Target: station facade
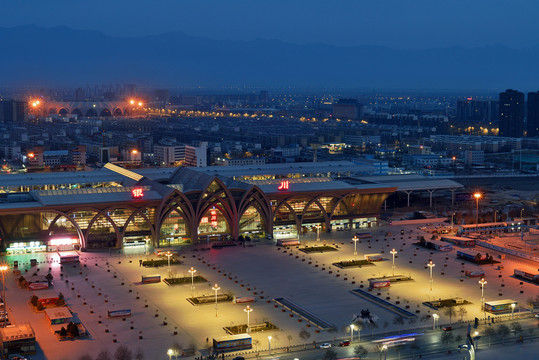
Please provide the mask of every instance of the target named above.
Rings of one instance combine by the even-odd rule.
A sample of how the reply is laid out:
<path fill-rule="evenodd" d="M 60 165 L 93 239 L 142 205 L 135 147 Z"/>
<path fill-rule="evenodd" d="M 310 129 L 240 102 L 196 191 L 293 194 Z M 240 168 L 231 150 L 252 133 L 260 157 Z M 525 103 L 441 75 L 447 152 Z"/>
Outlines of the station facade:
<path fill-rule="evenodd" d="M 353 184 L 334 179 L 326 172 L 301 176 L 264 176 L 263 180 L 240 180 L 236 177 L 224 176 L 217 170 L 181 167 L 180 168 L 128 170 L 108 163 L 103 169 L 85 172 L 65 173 L 49 173 L 0 176 L 0 234 L 3 250 L 11 252 L 53 251 L 57 250 L 118 248 L 143 244 L 161 247 L 236 239 L 241 236 L 255 238 L 295 238 L 310 231 L 330 231 L 338 229 L 368 227 L 375 224 L 384 200 L 396 191 L 395 187 L 373 184 Z"/>

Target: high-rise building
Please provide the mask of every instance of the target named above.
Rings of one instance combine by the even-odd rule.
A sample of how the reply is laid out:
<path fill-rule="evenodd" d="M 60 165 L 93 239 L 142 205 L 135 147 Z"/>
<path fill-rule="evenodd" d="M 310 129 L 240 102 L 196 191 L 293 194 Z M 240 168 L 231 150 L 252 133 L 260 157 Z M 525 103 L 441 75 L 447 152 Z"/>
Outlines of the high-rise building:
<path fill-rule="evenodd" d="M 28 109 L 27 102 L 23 101 L 8 99 L 0 99 L 0 121 L 7 123 L 10 122 L 22 122 L 27 121 L 28 117 Z"/>
<path fill-rule="evenodd" d="M 528 93 L 528 102 L 527 107 L 528 111 L 527 118 L 527 124 L 526 128 L 528 137 L 539 137 L 539 91 L 536 92 L 532 92 Z"/>
<path fill-rule="evenodd" d="M 524 114 L 525 110 L 524 105 L 524 93 L 511 89 L 509 89 L 499 94 L 499 109 L 500 113 L 499 118 L 499 136 L 510 137 L 522 137 L 524 128 Z"/>
<path fill-rule="evenodd" d="M 499 110 L 499 106 L 498 101 L 484 100 L 475 100 L 471 98 L 467 98 L 466 100 L 458 100 L 456 109 L 457 111 L 457 115 L 456 117 L 457 121 L 486 122 L 492 122 L 498 120 Z"/>

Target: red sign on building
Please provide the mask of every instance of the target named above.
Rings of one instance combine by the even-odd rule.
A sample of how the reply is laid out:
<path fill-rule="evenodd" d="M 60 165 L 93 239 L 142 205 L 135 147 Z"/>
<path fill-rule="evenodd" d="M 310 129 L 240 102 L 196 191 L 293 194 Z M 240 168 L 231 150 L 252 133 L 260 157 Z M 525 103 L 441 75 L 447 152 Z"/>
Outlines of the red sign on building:
<path fill-rule="evenodd" d="M 289 182 L 288 180 L 284 180 L 282 181 L 281 181 L 279 186 L 278 189 L 280 191 L 285 191 L 289 190 Z"/>
<path fill-rule="evenodd" d="M 144 195 L 143 189 L 141 188 L 135 188 L 130 192 L 132 193 L 132 197 L 136 199 L 138 198 L 142 198 Z"/>

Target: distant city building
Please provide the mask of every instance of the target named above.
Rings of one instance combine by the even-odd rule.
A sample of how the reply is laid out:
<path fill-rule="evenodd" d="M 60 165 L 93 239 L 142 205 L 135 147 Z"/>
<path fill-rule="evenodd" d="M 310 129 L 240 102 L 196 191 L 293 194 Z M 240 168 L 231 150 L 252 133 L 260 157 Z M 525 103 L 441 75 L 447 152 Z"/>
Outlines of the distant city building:
<path fill-rule="evenodd" d="M 171 146 L 165 145 L 154 145 L 154 159 L 159 165 L 172 166 L 184 165 L 182 166 L 202 167 L 207 166 L 207 151 L 208 143 L 204 142 L 198 147 L 187 145 L 175 145 Z"/>
<path fill-rule="evenodd" d="M 486 122 L 494 122 L 498 120 L 499 108 L 499 101 L 474 100 L 471 98 L 469 98 L 465 100 L 458 100 L 456 109 L 457 113 L 456 118 L 457 121 Z"/>
<path fill-rule="evenodd" d="M 485 161 L 485 155 L 484 151 L 480 150 L 466 150 L 464 153 L 464 163 L 467 165 L 483 165 Z"/>
<path fill-rule="evenodd" d="M 337 118 L 354 119 L 359 119 L 361 116 L 361 111 L 362 105 L 358 103 L 357 99 L 339 99 L 338 102 L 333 104 L 333 117 Z"/>
<path fill-rule="evenodd" d="M 246 166 L 259 165 L 263 165 L 267 162 L 265 158 L 242 158 L 240 159 L 222 159 L 221 161 L 217 160 L 217 165 L 228 166 Z"/>
<path fill-rule="evenodd" d="M 528 93 L 528 98 L 527 111 L 528 109 L 527 118 L 527 124 L 526 128 L 528 137 L 539 137 L 539 91 L 537 92 L 532 92 Z"/>
<path fill-rule="evenodd" d="M 500 107 L 499 118 L 499 136 L 514 137 L 522 137 L 524 128 L 524 116 L 525 110 L 524 97 L 524 93 L 511 89 L 509 89 L 504 92 L 500 93 L 499 98 Z"/>
<path fill-rule="evenodd" d="M 34 148 L 27 152 L 27 162 L 29 167 L 43 167 L 44 165 L 44 148 L 42 147 L 34 147 Z"/>
<path fill-rule="evenodd" d="M 28 106 L 27 102 L 23 101 L 16 100 L 10 99 L 0 99 L 0 121 L 6 123 L 24 122 L 28 120 Z"/>
<path fill-rule="evenodd" d="M 411 145 L 406 147 L 408 154 L 413 155 L 427 155 L 431 154 L 431 148 L 430 146 L 420 145 Z"/>
<path fill-rule="evenodd" d="M 86 165 L 86 146 L 79 146 L 76 148 L 71 150 L 70 153 L 71 163 L 75 165 Z"/>

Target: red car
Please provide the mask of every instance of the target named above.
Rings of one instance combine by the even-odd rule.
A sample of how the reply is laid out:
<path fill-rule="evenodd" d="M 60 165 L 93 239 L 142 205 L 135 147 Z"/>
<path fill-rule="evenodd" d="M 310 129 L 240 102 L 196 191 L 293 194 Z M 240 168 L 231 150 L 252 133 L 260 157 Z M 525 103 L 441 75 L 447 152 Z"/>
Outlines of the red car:
<path fill-rule="evenodd" d="M 339 344 L 340 347 L 348 346 L 352 343 L 348 340 L 344 341 L 341 341 Z"/>
<path fill-rule="evenodd" d="M 452 327 L 451 326 L 447 326 L 443 328 L 443 331 L 452 331 Z"/>

